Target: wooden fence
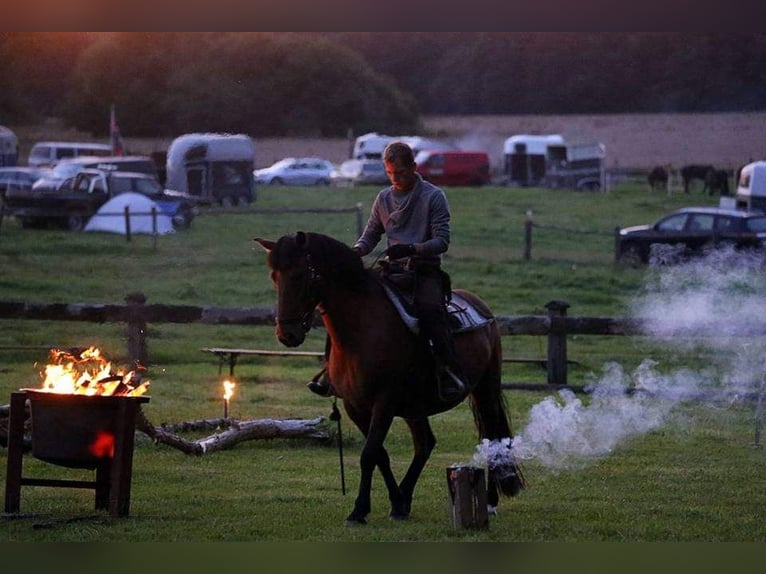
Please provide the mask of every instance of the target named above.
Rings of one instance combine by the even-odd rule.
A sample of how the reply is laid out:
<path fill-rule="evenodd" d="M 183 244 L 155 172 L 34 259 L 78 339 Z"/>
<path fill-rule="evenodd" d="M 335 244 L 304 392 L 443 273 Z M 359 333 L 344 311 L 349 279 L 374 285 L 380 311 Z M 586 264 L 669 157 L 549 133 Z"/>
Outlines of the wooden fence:
<path fill-rule="evenodd" d="M 275 324 L 275 313 L 273 308 L 214 307 L 156 304 L 148 304 L 143 293 L 132 293 L 125 296 L 125 304 L 48 304 L 0 301 L 0 319 L 14 319 L 105 323 L 110 322 L 125 323 L 127 330 L 127 356 L 131 365 L 150 365 L 147 334 L 147 325 L 153 323 L 195 323 L 217 325 L 245 325 L 266 326 Z M 638 335 L 642 333 L 641 322 L 633 319 L 606 317 L 567 317 L 568 303 L 561 301 L 552 301 L 546 304 L 547 315 L 503 316 L 496 317 L 502 336 L 525 335 L 547 336 L 547 353 L 544 361 L 540 361 L 546 368 L 548 385 L 568 386 L 567 367 L 567 335 Z"/>

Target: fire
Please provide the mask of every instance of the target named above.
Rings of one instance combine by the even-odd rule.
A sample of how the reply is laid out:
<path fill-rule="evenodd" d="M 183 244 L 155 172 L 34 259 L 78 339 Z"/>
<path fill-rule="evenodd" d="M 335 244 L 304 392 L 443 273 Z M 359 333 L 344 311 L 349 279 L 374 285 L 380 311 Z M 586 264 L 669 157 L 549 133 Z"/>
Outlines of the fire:
<path fill-rule="evenodd" d="M 70 394 L 111 396 L 115 395 L 126 396 L 140 396 L 147 392 L 149 385 L 149 381 L 140 381 L 135 371 L 124 372 L 121 368 L 113 372 L 111 363 L 106 359 L 98 348 L 90 347 L 77 356 L 62 350 L 52 349 L 50 353 L 52 363 L 47 365 L 41 375 L 44 379 L 41 391 L 62 394 Z"/>
<path fill-rule="evenodd" d="M 227 379 L 223 381 L 224 392 L 223 396 L 224 400 L 229 401 L 233 395 L 234 389 L 236 387 L 236 383 Z"/>

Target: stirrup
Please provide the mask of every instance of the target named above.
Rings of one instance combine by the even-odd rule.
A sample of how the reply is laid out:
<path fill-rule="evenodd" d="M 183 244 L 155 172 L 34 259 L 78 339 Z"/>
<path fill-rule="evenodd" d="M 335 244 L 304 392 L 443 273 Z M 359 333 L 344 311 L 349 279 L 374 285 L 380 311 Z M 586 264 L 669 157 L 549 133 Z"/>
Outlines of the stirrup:
<path fill-rule="evenodd" d="M 467 392 L 465 383 L 446 365 L 438 375 L 437 388 L 439 397 L 442 401 L 449 402 L 455 400 L 461 400 L 466 396 Z"/>

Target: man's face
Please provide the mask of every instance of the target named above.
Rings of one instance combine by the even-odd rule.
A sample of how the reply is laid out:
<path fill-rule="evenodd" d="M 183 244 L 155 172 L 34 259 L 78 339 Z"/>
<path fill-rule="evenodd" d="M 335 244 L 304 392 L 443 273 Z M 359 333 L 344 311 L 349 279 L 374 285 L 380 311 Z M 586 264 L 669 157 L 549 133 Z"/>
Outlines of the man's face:
<path fill-rule="evenodd" d="M 400 158 L 392 162 L 384 160 L 385 170 L 394 190 L 398 192 L 406 192 L 411 190 L 415 184 L 416 180 L 416 165 L 414 162 L 409 165 L 405 164 Z"/>

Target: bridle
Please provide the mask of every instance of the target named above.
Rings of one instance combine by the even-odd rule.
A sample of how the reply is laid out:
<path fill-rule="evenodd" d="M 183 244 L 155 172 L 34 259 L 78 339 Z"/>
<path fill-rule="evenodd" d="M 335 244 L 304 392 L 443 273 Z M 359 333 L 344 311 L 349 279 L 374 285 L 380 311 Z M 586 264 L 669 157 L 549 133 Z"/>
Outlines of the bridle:
<path fill-rule="evenodd" d="M 282 315 L 278 311 L 276 319 L 277 324 L 282 326 L 299 325 L 305 334 L 312 328 L 314 312 L 322 297 L 322 278 L 316 268 L 312 263 L 310 254 L 306 254 L 306 264 L 307 272 L 305 281 L 301 287 L 299 296 L 301 300 L 307 300 L 310 302 L 308 310 L 304 313 L 294 316 L 287 317 Z"/>

